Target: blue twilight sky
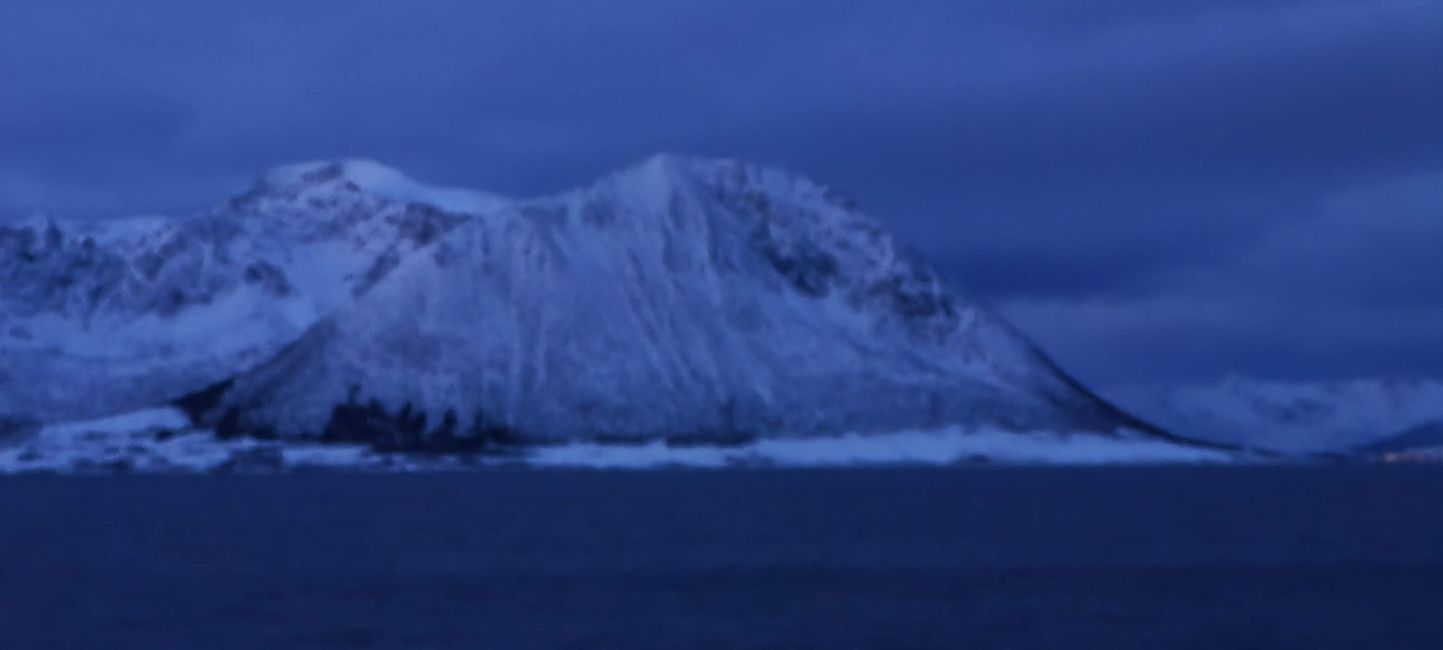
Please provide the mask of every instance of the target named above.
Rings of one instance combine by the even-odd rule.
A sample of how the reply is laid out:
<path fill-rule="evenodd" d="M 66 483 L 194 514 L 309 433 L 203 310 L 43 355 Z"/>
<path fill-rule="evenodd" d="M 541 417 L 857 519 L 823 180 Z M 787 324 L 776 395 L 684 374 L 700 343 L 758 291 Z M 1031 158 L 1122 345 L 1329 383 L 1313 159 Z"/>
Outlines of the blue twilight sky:
<path fill-rule="evenodd" d="M 0 3 L 0 219 L 39 211 L 81 217 L 195 210 L 243 187 L 258 171 L 281 162 L 336 156 L 374 157 L 425 180 L 527 196 L 566 188 L 661 149 L 737 157 L 785 166 L 845 190 L 968 289 L 995 305 L 1086 381 L 1212 380 L 1229 373 L 1289 378 L 1443 374 L 1443 2 L 1436 0 L 931 0 L 927 1 L 485 0 L 166 2 L 155 0 L 6 0 Z"/>

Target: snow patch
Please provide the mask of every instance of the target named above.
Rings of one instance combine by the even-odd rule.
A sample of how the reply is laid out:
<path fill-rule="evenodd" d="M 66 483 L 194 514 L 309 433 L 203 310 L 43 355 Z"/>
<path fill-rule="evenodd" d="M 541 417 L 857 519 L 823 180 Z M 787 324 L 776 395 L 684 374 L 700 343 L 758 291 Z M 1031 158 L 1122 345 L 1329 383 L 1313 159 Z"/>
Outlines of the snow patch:
<path fill-rule="evenodd" d="M 602 469 L 640 469 L 664 467 L 718 468 L 732 466 L 831 467 L 890 465 L 923 465 L 942 466 L 973 462 L 1013 464 L 1060 464 L 1079 465 L 1181 463 L 1217 463 L 1233 461 L 1233 455 L 1221 451 L 1188 447 L 1141 437 L 1109 437 L 1092 433 L 1018 432 L 986 429 L 974 430 L 951 428 L 935 431 L 912 431 L 883 434 L 855 434 L 810 438 L 769 438 L 738 446 L 669 446 L 660 441 L 636 446 L 588 443 L 576 443 L 538 449 L 528 457 L 529 464 L 541 467 L 580 467 Z"/>
<path fill-rule="evenodd" d="M 183 413 L 174 408 L 156 408 L 142 410 L 100 419 L 84 421 L 58 423 L 46 426 L 41 430 L 40 435 L 50 439 L 67 438 L 88 434 L 121 435 L 135 433 L 145 433 L 168 429 L 173 430 L 189 428 L 190 422 Z"/>
<path fill-rule="evenodd" d="M 0 447 L 0 474 L 41 472 L 74 473 L 129 471 L 144 472 L 207 472 L 223 470 L 252 471 L 276 471 L 307 468 L 349 469 L 384 468 L 408 469 L 364 446 L 281 443 L 251 439 L 220 440 L 211 431 L 192 429 L 184 414 L 172 407 L 143 410 L 102 419 L 51 424 L 31 436 Z"/>
<path fill-rule="evenodd" d="M 32 436 L 0 447 L 0 473 L 18 473 L 43 471 L 64 472 L 130 469 L 155 471 L 210 467 L 225 461 L 230 452 L 226 445 L 216 444 L 212 436 L 185 430 L 190 424 L 183 414 L 176 409 L 160 408 L 143 410 L 101 419 L 50 424 Z"/>

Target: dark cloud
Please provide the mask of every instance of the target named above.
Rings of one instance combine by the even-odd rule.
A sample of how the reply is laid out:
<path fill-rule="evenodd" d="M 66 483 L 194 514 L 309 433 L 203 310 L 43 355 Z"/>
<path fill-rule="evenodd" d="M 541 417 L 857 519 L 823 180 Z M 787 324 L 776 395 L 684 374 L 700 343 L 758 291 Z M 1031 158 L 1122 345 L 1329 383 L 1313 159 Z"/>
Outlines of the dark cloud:
<path fill-rule="evenodd" d="M 1289 378 L 1341 378 L 1359 375 L 1436 375 L 1443 371 L 1443 213 L 1443 172 L 1439 171 L 1326 194 L 1294 219 L 1260 225 L 1257 239 L 1216 263 L 1170 275 L 1155 291 L 1130 295 L 1011 298 L 1000 306 L 1061 359 L 1100 384 L 1183 378 L 1200 380 L 1229 372 Z"/>
<path fill-rule="evenodd" d="M 1427 272 L 1438 203 L 1421 202 L 1422 225 L 1406 237 L 1374 224 L 1402 223 L 1401 188 L 1443 170 L 1443 7 L 1427 0 L 1026 0 L 1018 2 L 810 2 L 621 0 L 593 4 L 558 0 L 261 1 L 200 3 L 9 0 L 0 11 L 0 216 L 44 209 L 85 217 L 200 208 L 241 187 L 259 170 L 284 161 L 336 156 L 376 157 L 425 179 L 522 195 L 554 192 L 661 149 L 740 157 L 791 167 L 845 190 L 974 293 L 1002 306 L 1086 377 L 1187 376 L 1241 369 L 1259 373 L 1434 370 L 1443 344 L 1412 316 L 1438 304 L 1441 276 Z M 1334 326 L 1299 335 L 1291 321 L 1298 313 Z M 1335 215 L 1371 215 L 1356 224 Z"/>

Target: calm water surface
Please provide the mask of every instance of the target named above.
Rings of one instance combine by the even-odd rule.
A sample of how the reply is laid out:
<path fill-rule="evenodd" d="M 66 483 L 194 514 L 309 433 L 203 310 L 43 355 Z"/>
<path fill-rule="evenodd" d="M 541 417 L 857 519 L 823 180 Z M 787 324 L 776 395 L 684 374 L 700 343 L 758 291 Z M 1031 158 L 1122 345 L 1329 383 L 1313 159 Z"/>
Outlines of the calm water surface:
<path fill-rule="evenodd" d="M 1443 648 L 1443 468 L 1335 466 L 1067 469 L 577 472 L 512 470 L 448 475 L 128 476 L 84 478 L 0 478 L 0 648 L 951 648 Z"/>

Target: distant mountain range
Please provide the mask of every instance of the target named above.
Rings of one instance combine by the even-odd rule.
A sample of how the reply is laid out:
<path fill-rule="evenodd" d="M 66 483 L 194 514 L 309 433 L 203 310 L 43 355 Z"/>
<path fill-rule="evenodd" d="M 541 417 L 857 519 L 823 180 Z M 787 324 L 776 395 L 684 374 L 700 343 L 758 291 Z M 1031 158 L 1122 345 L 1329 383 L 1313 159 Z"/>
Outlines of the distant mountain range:
<path fill-rule="evenodd" d="M 1120 387 L 1107 393 L 1133 412 L 1179 434 L 1226 443 L 1261 447 L 1288 452 L 1397 452 L 1431 445 L 1443 447 L 1443 436 L 1428 434 L 1443 428 L 1443 383 L 1426 379 L 1366 379 L 1326 382 L 1268 381 L 1234 377 L 1213 385 Z"/>
<path fill-rule="evenodd" d="M 15 422 L 89 419 L 174 403 L 220 435 L 361 442 L 392 448 L 446 448 L 493 442 L 646 441 L 732 443 L 765 438 L 868 434 L 964 426 L 1017 431 L 1052 430 L 1182 442 L 1114 407 L 1069 377 L 996 313 L 956 292 L 843 195 L 796 175 L 733 161 L 661 155 L 572 191 L 538 199 L 510 200 L 479 192 L 427 187 L 375 162 L 352 160 L 295 164 L 264 174 L 251 190 L 199 215 L 78 223 L 42 218 L 0 226 L 0 414 Z"/>

